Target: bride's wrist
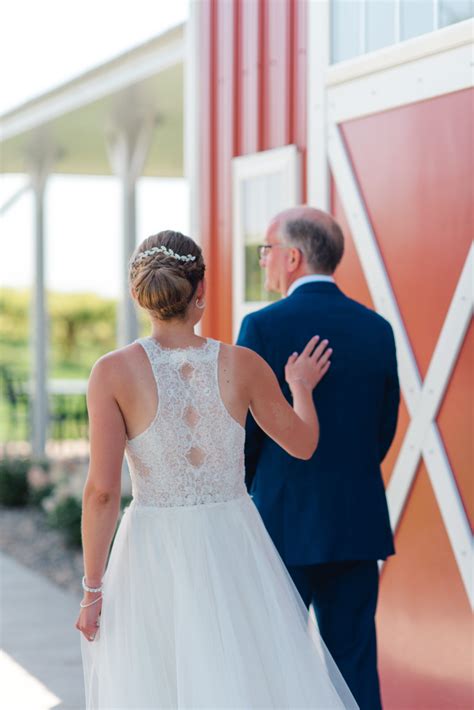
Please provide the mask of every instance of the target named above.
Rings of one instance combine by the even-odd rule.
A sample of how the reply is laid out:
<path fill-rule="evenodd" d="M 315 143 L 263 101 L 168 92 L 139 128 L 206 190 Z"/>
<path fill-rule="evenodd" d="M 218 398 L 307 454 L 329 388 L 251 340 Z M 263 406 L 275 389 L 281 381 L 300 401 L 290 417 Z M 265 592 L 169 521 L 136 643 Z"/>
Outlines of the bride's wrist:
<path fill-rule="evenodd" d="M 83 595 L 84 599 L 90 600 L 102 595 L 102 590 L 97 592 L 91 592 L 83 590 Z"/>
<path fill-rule="evenodd" d="M 92 577 L 87 579 L 84 575 L 82 578 L 82 589 L 87 593 L 100 593 L 102 590 L 102 585 L 103 585 L 102 581 L 97 578 Z"/>

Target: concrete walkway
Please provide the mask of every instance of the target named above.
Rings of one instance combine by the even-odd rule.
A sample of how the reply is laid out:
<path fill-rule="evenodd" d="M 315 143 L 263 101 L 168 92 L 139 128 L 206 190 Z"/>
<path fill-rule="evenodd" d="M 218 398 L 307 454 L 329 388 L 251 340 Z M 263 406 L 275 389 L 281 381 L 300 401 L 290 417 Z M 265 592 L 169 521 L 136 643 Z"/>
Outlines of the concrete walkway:
<path fill-rule="evenodd" d="M 36 573 L 24 567 L 8 556 L 0 553 L 1 617 L 0 636 L 2 652 L 0 656 L 0 707 L 5 710 L 84 710 L 83 684 L 79 633 L 74 627 L 78 612 L 80 597 L 80 580 L 78 580 L 78 592 L 76 596 L 61 589 Z"/>

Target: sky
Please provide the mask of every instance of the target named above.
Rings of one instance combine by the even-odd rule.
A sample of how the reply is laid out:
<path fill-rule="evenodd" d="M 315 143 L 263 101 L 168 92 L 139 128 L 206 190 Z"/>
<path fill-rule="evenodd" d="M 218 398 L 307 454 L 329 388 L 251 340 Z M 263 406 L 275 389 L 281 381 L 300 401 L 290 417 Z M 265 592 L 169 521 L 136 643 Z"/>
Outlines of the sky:
<path fill-rule="evenodd" d="M 1 15 L 0 38 L 0 115 L 29 99 L 151 38 L 186 19 L 188 15 L 188 0 L 0 0 Z"/>
<path fill-rule="evenodd" d="M 0 0 L 2 21 L 0 27 L 0 66 L 11 68 L 0 72 L 0 114 L 84 72 L 186 20 L 188 13 L 188 0 L 56 0 Z M 120 190 L 115 177 L 52 176 L 48 183 L 46 202 L 46 283 L 48 289 L 63 291 L 92 291 L 108 296 L 117 296 L 119 288 Z M 0 286 L 29 287 L 33 276 L 33 214 L 31 193 L 25 193 L 0 219 Z M 187 232 L 189 227 L 187 182 L 182 179 L 141 178 L 137 188 L 137 240 L 163 229 L 172 228 Z M 21 175 L 0 175 L 0 207 L 27 179 Z"/>

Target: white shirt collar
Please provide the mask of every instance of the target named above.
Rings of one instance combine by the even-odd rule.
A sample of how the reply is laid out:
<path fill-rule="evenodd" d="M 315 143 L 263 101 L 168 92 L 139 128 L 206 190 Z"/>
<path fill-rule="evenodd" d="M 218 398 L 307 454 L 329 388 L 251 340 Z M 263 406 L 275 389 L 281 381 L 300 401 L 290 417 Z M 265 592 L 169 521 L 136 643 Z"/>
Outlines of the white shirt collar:
<path fill-rule="evenodd" d="M 334 283 L 334 279 L 331 275 L 315 274 L 311 274 L 301 277 L 300 277 L 293 282 L 288 289 L 287 293 L 287 297 L 291 295 L 298 287 L 304 284 L 314 282 L 327 282 Z"/>

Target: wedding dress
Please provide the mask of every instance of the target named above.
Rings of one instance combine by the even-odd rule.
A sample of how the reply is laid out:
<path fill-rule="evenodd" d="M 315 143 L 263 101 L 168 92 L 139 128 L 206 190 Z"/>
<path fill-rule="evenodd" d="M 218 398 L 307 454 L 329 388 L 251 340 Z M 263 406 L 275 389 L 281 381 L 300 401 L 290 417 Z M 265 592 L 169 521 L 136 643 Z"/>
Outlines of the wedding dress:
<path fill-rule="evenodd" d="M 184 708 L 250 710 L 255 708 L 322 709 L 358 707 L 326 648 L 264 526 L 244 484 L 244 429 L 228 412 L 219 394 L 218 375 L 219 342 L 209 338 L 201 347 L 165 349 L 153 337 L 138 340 L 148 356 L 157 385 L 158 405 L 155 418 L 145 431 L 125 443 L 132 483 L 133 499 L 120 521 L 103 581 L 103 599 L 99 631 L 93 643 L 81 637 L 87 709 L 153 709 Z"/>

